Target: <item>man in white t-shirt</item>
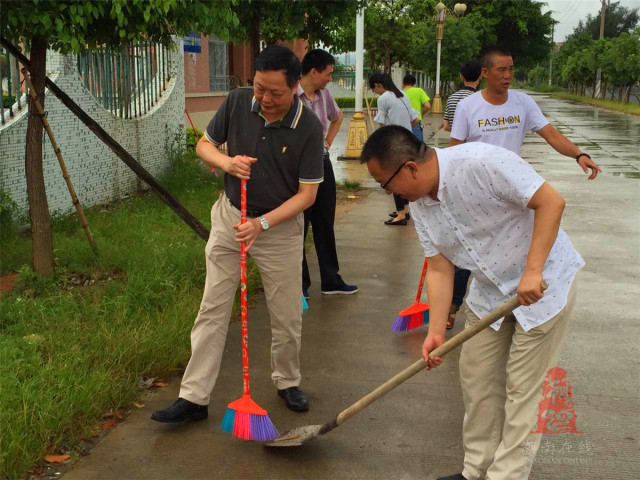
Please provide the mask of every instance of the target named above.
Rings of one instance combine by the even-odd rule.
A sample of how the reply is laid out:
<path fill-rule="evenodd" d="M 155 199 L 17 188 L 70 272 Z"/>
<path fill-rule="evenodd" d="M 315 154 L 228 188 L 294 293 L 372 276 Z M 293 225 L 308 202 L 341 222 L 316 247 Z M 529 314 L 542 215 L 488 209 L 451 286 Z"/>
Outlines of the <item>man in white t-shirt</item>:
<path fill-rule="evenodd" d="M 527 131 L 534 131 L 543 138 L 559 153 L 574 158 L 587 175 L 590 169 L 589 181 L 595 179 L 600 168 L 591 158 L 552 126 L 544 116 L 536 103 L 527 95 L 521 92 L 509 91 L 510 84 L 514 74 L 514 64 L 510 53 L 503 49 L 491 47 L 484 52 L 482 59 L 482 75 L 486 80 L 486 88 L 462 100 L 458 104 L 455 115 L 455 122 L 452 128 L 450 146 L 454 146 L 466 142 L 478 141 L 504 147 L 519 155 Z"/>
<path fill-rule="evenodd" d="M 527 131 L 534 131 L 559 153 L 574 158 L 586 175 L 591 170 L 588 180 L 594 180 L 601 169 L 591 158 L 552 126 L 545 117 L 534 100 L 525 93 L 508 90 L 514 74 L 514 64 L 510 53 L 503 49 L 492 47 L 485 50 L 481 58 L 482 68 L 482 75 L 486 80 L 486 88 L 465 98 L 458 103 L 455 113 L 455 121 L 451 130 L 450 147 L 466 142 L 482 142 L 503 147 L 519 155 Z M 462 299 L 466 292 L 468 272 L 457 268 L 454 299 Z M 455 303 L 451 305 L 448 329 L 453 326 L 458 308 Z"/>
<path fill-rule="evenodd" d="M 467 329 L 516 294 L 521 306 L 464 342 L 460 358 L 460 378 L 465 408 L 463 427 L 464 464 L 462 472 L 439 480 L 527 480 L 542 434 L 533 433 L 546 372 L 555 365 L 576 298 L 576 274 L 585 264 L 560 225 L 565 201 L 529 164 L 514 153 L 503 148 L 477 142 L 444 149 L 429 148 L 405 129 L 389 125 L 374 132 L 364 145 L 361 158 L 374 178 L 387 192 L 397 194 L 409 200 L 419 240 L 429 261 L 426 282 L 430 308 L 429 329 L 421 350 L 428 369 L 437 367 L 444 359 L 430 356 L 430 352 L 444 343 L 447 315 L 452 296 L 455 264 L 470 270 L 473 279 L 467 301 Z M 543 278 L 550 285 L 544 293 L 540 288 Z"/>

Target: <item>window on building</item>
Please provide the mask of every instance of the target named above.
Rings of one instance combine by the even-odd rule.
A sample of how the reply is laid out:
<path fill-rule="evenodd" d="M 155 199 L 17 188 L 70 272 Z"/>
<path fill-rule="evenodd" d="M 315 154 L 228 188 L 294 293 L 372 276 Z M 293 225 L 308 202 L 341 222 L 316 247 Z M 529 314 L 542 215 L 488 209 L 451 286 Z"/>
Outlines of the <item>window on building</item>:
<path fill-rule="evenodd" d="M 209 83 L 210 91 L 229 91 L 229 69 L 228 44 L 214 35 L 209 36 Z"/>

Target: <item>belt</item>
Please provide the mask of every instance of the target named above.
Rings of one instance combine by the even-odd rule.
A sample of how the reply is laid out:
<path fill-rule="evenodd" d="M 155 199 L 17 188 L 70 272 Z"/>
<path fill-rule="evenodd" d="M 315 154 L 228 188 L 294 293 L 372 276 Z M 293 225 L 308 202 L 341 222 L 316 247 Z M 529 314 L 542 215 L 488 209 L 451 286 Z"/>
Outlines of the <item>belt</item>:
<path fill-rule="evenodd" d="M 270 210 L 248 209 L 247 209 L 246 213 L 247 217 L 252 218 L 256 218 L 264 215 L 270 211 Z M 236 205 L 232 200 L 228 199 L 229 203 L 235 208 L 238 210 L 241 210 L 239 205 Z"/>

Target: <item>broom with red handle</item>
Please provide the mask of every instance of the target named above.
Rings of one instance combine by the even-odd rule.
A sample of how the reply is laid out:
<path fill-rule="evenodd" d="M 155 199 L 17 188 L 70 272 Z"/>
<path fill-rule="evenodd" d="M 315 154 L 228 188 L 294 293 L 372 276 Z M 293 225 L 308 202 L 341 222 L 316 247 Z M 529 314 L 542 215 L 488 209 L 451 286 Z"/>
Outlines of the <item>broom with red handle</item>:
<path fill-rule="evenodd" d="M 249 384 L 249 364 L 248 331 L 247 285 L 246 270 L 247 257 L 245 241 L 241 245 L 241 285 L 240 283 L 242 350 L 243 376 L 243 394 L 241 398 L 229 404 L 221 425 L 222 430 L 242 439 L 260 441 L 269 441 L 278 437 L 279 433 L 271 421 L 266 411 L 251 399 Z M 246 222 L 247 199 L 247 187 L 246 180 L 241 180 L 241 225 Z"/>
<path fill-rule="evenodd" d="M 424 263 L 421 275 L 417 294 L 415 302 L 409 307 L 406 309 L 401 311 L 392 325 L 392 331 L 401 332 L 421 327 L 429 323 L 429 304 L 421 303 L 420 301 L 428 264 L 428 258 L 425 257 Z"/>

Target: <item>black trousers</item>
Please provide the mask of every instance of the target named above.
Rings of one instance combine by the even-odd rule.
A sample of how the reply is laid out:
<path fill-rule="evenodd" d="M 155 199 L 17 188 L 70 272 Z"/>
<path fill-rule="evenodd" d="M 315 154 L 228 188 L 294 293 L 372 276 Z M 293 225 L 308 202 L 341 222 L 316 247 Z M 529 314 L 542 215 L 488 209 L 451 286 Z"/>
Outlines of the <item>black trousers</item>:
<path fill-rule="evenodd" d="M 395 194 L 393 194 L 396 210 L 398 212 L 402 211 L 406 205 L 408 205 L 409 201 Z"/>
<path fill-rule="evenodd" d="M 454 284 L 453 290 L 452 305 L 459 307 L 462 305 L 465 294 L 466 294 L 468 282 L 470 275 L 470 271 L 455 267 Z"/>
<path fill-rule="evenodd" d="M 313 238 L 319 265 L 321 280 L 321 290 L 328 291 L 340 288 L 345 284 L 338 273 L 339 267 L 335 241 L 334 226 L 336 203 L 336 182 L 329 155 L 327 152 L 324 157 L 324 180 L 319 186 L 315 202 L 311 207 L 304 211 L 304 239 L 306 237 L 310 223 L 313 230 Z M 302 273 L 302 284 L 303 290 L 307 290 L 311 285 L 311 281 L 305 252 L 303 256 Z"/>

